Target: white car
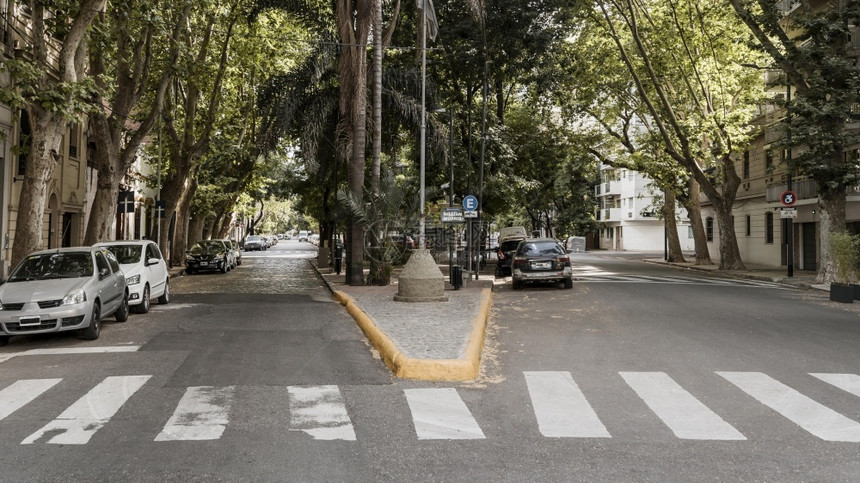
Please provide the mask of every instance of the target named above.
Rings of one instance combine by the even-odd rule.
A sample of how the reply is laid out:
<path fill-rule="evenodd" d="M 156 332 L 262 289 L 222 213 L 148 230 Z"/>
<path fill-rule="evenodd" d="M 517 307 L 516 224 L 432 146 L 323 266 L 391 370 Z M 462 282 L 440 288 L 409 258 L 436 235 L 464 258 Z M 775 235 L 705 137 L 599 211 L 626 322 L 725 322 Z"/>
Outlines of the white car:
<path fill-rule="evenodd" d="M 116 256 L 126 277 L 126 281 L 129 292 L 129 305 L 132 310 L 138 313 L 146 313 L 150 310 L 151 299 L 157 297 L 160 304 L 167 304 L 170 299 L 168 268 L 156 243 L 148 240 L 137 240 L 133 241 L 125 241 L 103 242 L 96 245 L 107 249 Z"/>
<path fill-rule="evenodd" d="M 34 252 L 24 258 L 0 287 L 0 346 L 8 344 L 10 336 L 27 335 L 65 331 L 77 331 L 82 339 L 93 340 L 99 337 L 102 318 L 113 314 L 118 322 L 125 322 L 128 318 L 129 309 L 125 275 L 113 254 L 101 247 L 71 247 Z"/>

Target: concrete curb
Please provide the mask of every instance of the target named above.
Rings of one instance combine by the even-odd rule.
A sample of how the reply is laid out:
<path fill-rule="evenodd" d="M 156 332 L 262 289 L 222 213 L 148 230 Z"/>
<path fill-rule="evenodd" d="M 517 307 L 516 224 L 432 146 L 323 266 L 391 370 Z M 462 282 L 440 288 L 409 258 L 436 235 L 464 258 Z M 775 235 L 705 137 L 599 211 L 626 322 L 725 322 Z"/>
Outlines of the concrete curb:
<path fill-rule="evenodd" d="M 482 349 L 486 334 L 493 292 L 489 289 L 482 289 L 479 312 L 472 322 L 472 328 L 464 359 L 416 359 L 405 356 L 394 343 L 355 302 L 353 298 L 341 291 L 333 291 L 335 300 L 344 305 L 347 311 L 356 321 L 371 343 L 379 352 L 384 362 L 396 376 L 402 378 L 429 381 L 465 381 L 474 379 L 478 376 Z"/>

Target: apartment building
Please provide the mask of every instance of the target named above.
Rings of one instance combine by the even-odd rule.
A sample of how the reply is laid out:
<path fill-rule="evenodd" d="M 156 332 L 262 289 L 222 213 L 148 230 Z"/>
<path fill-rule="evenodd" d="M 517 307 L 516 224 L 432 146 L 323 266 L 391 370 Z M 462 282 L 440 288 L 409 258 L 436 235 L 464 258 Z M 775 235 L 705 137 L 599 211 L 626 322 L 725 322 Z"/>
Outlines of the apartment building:
<path fill-rule="evenodd" d="M 611 250 L 646 251 L 664 251 L 666 236 L 663 220 L 657 216 L 654 200 L 661 193 L 644 174 L 635 171 L 624 169 L 617 169 L 604 165 L 601 169 L 601 181 L 595 188 L 595 195 L 598 201 L 597 219 L 599 226 L 598 240 L 599 248 Z M 678 233 L 682 250 L 694 250 L 692 234 L 685 209 L 678 209 L 676 219 L 678 223 Z"/>

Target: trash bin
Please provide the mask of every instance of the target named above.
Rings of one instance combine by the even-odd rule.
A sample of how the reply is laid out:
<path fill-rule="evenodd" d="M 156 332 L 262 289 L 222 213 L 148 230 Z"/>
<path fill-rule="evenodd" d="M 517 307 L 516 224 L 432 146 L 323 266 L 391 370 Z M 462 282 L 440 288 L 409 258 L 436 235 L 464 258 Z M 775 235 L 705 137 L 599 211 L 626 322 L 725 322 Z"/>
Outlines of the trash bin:
<path fill-rule="evenodd" d="M 342 267 L 343 247 L 341 239 L 336 239 L 334 245 L 334 266 L 336 274 L 340 275 Z"/>
<path fill-rule="evenodd" d="M 450 282 L 452 286 L 453 286 L 455 290 L 459 290 L 461 287 L 463 282 L 462 275 L 462 267 L 458 265 L 451 266 Z"/>

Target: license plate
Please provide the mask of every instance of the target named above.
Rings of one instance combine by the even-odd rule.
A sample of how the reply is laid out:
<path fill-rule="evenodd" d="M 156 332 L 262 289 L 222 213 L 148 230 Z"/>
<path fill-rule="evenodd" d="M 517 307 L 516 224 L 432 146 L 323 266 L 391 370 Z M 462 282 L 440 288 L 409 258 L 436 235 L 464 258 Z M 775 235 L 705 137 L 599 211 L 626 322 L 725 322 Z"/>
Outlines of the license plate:
<path fill-rule="evenodd" d="M 535 269 L 550 269 L 551 267 L 551 262 L 533 262 L 532 264 L 532 268 Z"/>
<path fill-rule="evenodd" d="M 32 326 L 36 326 L 40 325 L 41 321 L 40 317 L 23 317 L 19 319 L 19 326 L 23 327 Z"/>
<path fill-rule="evenodd" d="M 200 266 L 208 266 L 208 262 L 200 262 Z"/>

